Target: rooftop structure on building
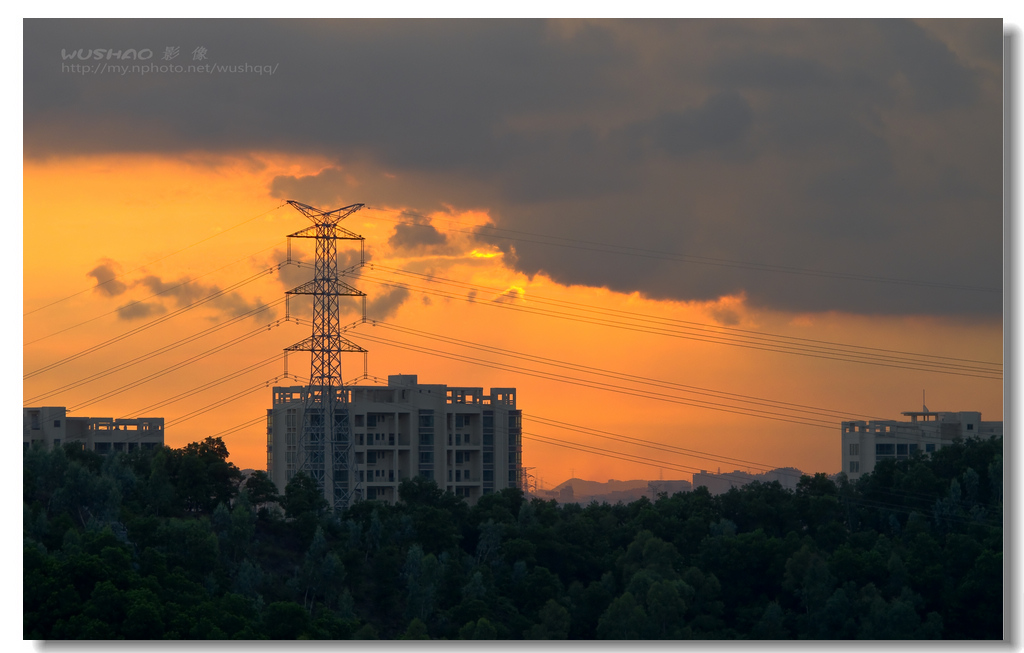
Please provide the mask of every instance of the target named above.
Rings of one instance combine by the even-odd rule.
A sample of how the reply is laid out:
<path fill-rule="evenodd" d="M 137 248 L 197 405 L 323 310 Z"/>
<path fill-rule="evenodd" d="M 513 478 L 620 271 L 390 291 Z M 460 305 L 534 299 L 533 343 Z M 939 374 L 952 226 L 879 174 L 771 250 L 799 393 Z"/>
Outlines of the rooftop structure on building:
<path fill-rule="evenodd" d="M 511 388 L 451 387 L 441 384 L 419 384 L 417 375 L 390 375 L 387 385 L 347 385 L 336 390 L 344 395 L 339 398 L 336 419 L 349 426 L 337 432 L 352 439 L 351 457 L 338 457 L 332 474 L 350 488 L 348 505 L 343 505 L 343 497 L 324 487 L 325 498 L 334 509 L 343 509 L 357 500 L 368 499 L 396 502 L 401 481 L 418 476 L 435 481 L 441 487 L 473 503 L 485 494 L 508 488 L 523 488 L 521 413 L 516 406 L 516 390 Z M 289 480 L 300 470 L 309 452 L 302 451 L 303 399 L 306 386 L 273 387 L 273 407 L 267 412 L 267 471 L 282 494 Z"/>
<path fill-rule="evenodd" d="M 886 459 L 905 460 L 918 453 L 929 454 L 959 439 L 974 437 L 984 438 L 1001 437 L 1003 433 L 1003 421 L 981 421 L 981 412 L 971 411 L 950 412 L 940 411 L 930 411 L 926 408 L 920 412 L 912 411 L 902 413 L 910 421 L 882 420 L 841 422 L 842 469 L 852 481 L 873 471 L 877 461 Z"/>
<path fill-rule="evenodd" d="M 85 449 L 100 453 L 125 452 L 164 445 L 164 419 L 152 417 L 140 418 L 118 418 L 67 416 L 67 407 L 24 407 L 23 412 L 23 436 L 24 450 L 37 443 L 50 448 L 73 442 L 82 444 Z"/>

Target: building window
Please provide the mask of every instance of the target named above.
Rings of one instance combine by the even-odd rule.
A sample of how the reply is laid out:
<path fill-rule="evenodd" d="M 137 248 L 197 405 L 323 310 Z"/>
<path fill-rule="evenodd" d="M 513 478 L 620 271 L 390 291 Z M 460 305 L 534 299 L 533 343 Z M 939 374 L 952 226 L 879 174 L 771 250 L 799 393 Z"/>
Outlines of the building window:
<path fill-rule="evenodd" d="M 376 427 L 377 414 L 369 414 L 366 416 L 367 420 L 367 427 Z"/>
<path fill-rule="evenodd" d="M 973 424 L 967 424 L 967 430 L 973 430 Z"/>
<path fill-rule="evenodd" d="M 461 470 L 455 470 L 455 481 L 460 483 L 462 479 L 462 475 Z"/>
<path fill-rule="evenodd" d="M 483 482 L 493 482 L 493 470 L 483 470 Z"/>
<path fill-rule="evenodd" d="M 859 443 L 850 443 L 849 446 L 849 456 L 859 456 Z"/>
<path fill-rule="evenodd" d="M 895 444 L 885 444 L 877 443 L 875 449 L 876 447 L 876 456 L 894 456 L 896 452 L 895 451 Z"/>
<path fill-rule="evenodd" d="M 932 443 L 929 443 L 925 445 L 925 452 L 928 453 L 932 453 L 936 450 L 936 445 Z"/>
<path fill-rule="evenodd" d="M 419 456 L 419 460 L 420 464 L 433 464 L 433 452 L 420 452 Z"/>
<path fill-rule="evenodd" d="M 850 461 L 849 464 L 849 472 L 852 473 L 859 473 L 859 461 Z"/>
<path fill-rule="evenodd" d="M 376 464 L 376 451 L 368 451 L 367 453 L 366 460 L 368 465 L 372 465 Z"/>
<path fill-rule="evenodd" d="M 61 420 L 54 420 L 54 424 L 52 425 L 56 428 L 59 428 L 61 425 Z M 970 424 L 968 428 L 970 429 Z"/>
<path fill-rule="evenodd" d="M 363 427 L 365 422 L 365 416 L 363 415 L 356 415 L 355 418 L 355 426 L 358 427 Z"/>

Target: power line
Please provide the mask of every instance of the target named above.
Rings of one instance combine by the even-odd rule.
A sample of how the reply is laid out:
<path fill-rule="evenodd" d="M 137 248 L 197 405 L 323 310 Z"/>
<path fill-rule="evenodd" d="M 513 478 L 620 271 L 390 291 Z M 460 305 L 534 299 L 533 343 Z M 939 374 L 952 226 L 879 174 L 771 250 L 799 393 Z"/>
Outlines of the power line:
<path fill-rule="evenodd" d="M 69 409 L 73 411 L 80 409 L 116 395 L 131 390 L 157 378 L 164 376 L 213 355 L 262 333 L 287 320 L 279 319 L 266 327 L 262 327 L 232 339 L 213 348 L 158 371 L 92 398 Z"/>
<path fill-rule="evenodd" d="M 522 419 L 543 425 L 629 444 L 655 449 L 660 451 L 695 457 L 717 462 L 724 462 L 732 465 L 739 464 L 743 466 L 761 468 L 765 471 L 770 471 L 783 468 L 777 466 L 718 455 L 707 452 L 679 447 L 655 442 L 649 440 L 617 434 L 597 429 L 577 425 L 532 414 L 524 414 Z"/>
<path fill-rule="evenodd" d="M 30 404 L 68 390 L 73 389 L 131 367 L 135 365 L 195 341 L 247 319 L 284 302 L 283 298 L 269 304 L 265 304 L 227 321 L 208 328 L 165 346 L 142 355 L 120 364 L 35 396 L 24 402 Z M 268 327 L 259 327 L 256 331 L 261 330 Z"/>
<path fill-rule="evenodd" d="M 977 364 L 1002 368 L 1002 363 L 921 353 L 858 345 L 749 330 L 721 325 L 683 320 L 603 307 L 596 307 L 591 304 L 549 298 L 532 293 L 526 299 L 531 302 L 567 307 L 586 312 L 613 316 L 660 325 L 678 326 L 716 334 L 721 333 L 770 341 L 777 340 L 796 343 L 809 343 L 813 345 L 823 345 L 825 349 L 851 349 L 927 359 L 934 359 Z M 367 265 L 373 270 L 377 268 L 403 276 L 410 276 L 434 283 L 494 293 L 500 295 L 504 292 L 502 289 L 470 283 L 371 262 Z M 898 358 L 897 360 L 919 361 Z"/>
<path fill-rule="evenodd" d="M 165 426 L 170 426 L 177 425 L 230 403 L 259 390 L 265 389 L 270 384 L 275 382 L 283 377 L 283 374 L 270 379 L 218 400 L 201 408 L 197 409 L 168 421 Z"/>
<path fill-rule="evenodd" d="M 146 412 L 164 407 L 213 388 L 229 381 L 233 380 L 281 359 L 277 354 L 261 361 L 232 372 L 224 376 L 168 398 L 156 403 L 130 412 L 122 417 L 133 415 L 140 416 Z"/>
<path fill-rule="evenodd" d="M 106 281 L 99 283 L 35 309 L 23 313 L 23 317 L 60 303 L 118 279 L 147 266 L 164 260 L 205 242 L 229 232 L 250 222 L 273 212 L 283 207 L 286 203 L 282 203 L 274 208 L 247 219 L 224 230 L 186 246 L 162 257 L 155 259 L 134 268 L 124 273 L 119 274 Z"/>
<path fill-rule="evenodd" d="M 616 320 L 603 319 L 504 302 L 476 302 L 473 298 L 445 291 L 433 290 L 405 283 L 380 279 L 365 274 L 359 277 L 385 286 L 410 289 L 430 295 L 534 314 L 625 330 L 716 344 L 723 344 L 743 348 L 802 356 L 812 358 L 858 363 L 900 369 L 947 374 L 1001 381 L 1001 375 L 995 376 L 997 372 L 978 369 L 982 374 L 974 374 L 972 368 L 956 367 L 942 363 L 931 363 L 921 360 L 917 366 L 886 362 L 882 359 L 866 358 L 866 355 L 836 351 L 800 349 L 798 345 L 786 345 L 766 343 L 751 344 L 727 338 L 708 336 L 696 336 L 667 328 L 631 324 Z"/>
<path fill-rule="evenodd" d="M 566 375 L 555 374 L 512 365 L 479 359 L 473 357 L 425 348 L 363 333 L 359 337 L 393 347 L 472 364 L 565 383 L 577 386 L 603 390 L 615 393 L 719 411 L 821 428 L 835 429 L 836 423 L 814 418 L 806 418 L 767 411 L 730 406 L 700 400 L 688 399 L 656 392 L 645 392 L 607 383 L 589 381 Z"/>
<path fill-rule="evenodd" d="M 261 422 L 265 422 L 267 418 L 264 414 L 255 418 L 221 431 L 213 434 L 209 437 L 221 437 L 232 434 Z"/>
<path fill-rule="evenodd" d="M 720 391 L 698 386 L 683 384 L 572 363 L 542 356 L 538 356 L 501 348 L 490 346 L 379 321 L 372 320 L 373 325 L 468 348 L 480 350 L 553 366 L 585 372 L 643 384 L 676 389 L 696 394 L 793 411 L 839 418 L 843 416 L 874 417 L 866 415 L 774 400 L 748 395 Z"/>
<path fill-rule="evenodd" d="M 24 375 L 22 380 L 26 380 L 106 347 L 151 328 L 216 299 L 245 285 L 280 268 L 280 265 L 266 269 L 221 290 L 218 290 L 195 302 L 170 313 L 157 318 L 135 328 L 88 348 L 49 364 Z"/>
<path fill-rule="evenodd" d="M 173 290 L 192 283 L 204 277 L 236 264 L 275 247 L 282 243 L 275 243 L 275 244 L 252 253 L 223 266 L 196 276 L 174 286 L 169 287 L 159 292 L 121 307 L 82 321 L 57 331 L 28 342 L 22 346 L 25 347 L 39 342 L 102 318 L 118 312 L 127 307 L 144 302 L 167 293 Z"/>

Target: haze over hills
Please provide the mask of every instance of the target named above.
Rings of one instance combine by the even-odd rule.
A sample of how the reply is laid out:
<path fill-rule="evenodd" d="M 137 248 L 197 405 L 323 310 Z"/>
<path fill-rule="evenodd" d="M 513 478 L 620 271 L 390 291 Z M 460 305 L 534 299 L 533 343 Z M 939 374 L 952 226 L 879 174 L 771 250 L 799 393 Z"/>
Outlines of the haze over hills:
<path fill-rule="evenodd" d="M 554 499 L 562 503 L 589 503 L 593 501 L 612 504 L 620 502 L 627 503 L 637 500 L 644 495 L 653 501 L 659 492 L 673 493 L 692 489 L 692 485 L 689 481 L 673 480 L 658 481 L 638 480 L 627 480 L 623 481 L 612 479 L 604 483 L 575 478 L 571 478 L 549 490 L 541 490 L 536 493 L 543 498 Z"/>
<path fill-rule="evenodd" d="M 797 468 L 788 467 L 771 470 L 760 474 L 752 474 L 738 470 L 719 473 L 702 471 L 694 476 L 693 482 L 684 480 L 627 480 L 623 481 L 612 479 L 604 483 L 576 478 L 569 479 L 548 490 L 537 490 L 536 495 L 546 499 L 554 499 L 561 503 L 589 503 L 593 501 L 612 504 L 620 502 L 629 503 L 643 497 L 654 500 L 662 493 L 673 494 L 692 490 L 696 486 L 704 486 L 714 495 L 721 494 L 734 487 L 739 487 L 755 481 L 766 483 L 776 481 L 786 488 L 794 490 L 803 472 Z"/>

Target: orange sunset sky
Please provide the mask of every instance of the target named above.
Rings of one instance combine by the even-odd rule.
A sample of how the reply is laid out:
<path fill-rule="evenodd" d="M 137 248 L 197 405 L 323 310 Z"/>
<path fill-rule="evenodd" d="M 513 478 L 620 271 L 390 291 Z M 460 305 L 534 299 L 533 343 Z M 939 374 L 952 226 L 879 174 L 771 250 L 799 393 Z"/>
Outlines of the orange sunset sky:
<path fill-rule="evenodd" d="M 265 418 L 274 384 L 285 385 L 282 349 L 308 336 L 310 326 L 285 319 L 284 292 L 309 278 L 309 270 L 285 263 L 286 237 L 309 223 L 283 201 L 293 199 L 325 209 L 365 202 L 342 226 L 364 236 L 367 266 L 346 281 L 367 293 L 368 319 L 345 336 L 368 349 L 369 375 L 417 374 L 421 383 L 516 388 L 524 419 L 524 462 L 544 489 L 568 479 L 689 479 L 694 471 L 796 467 L 806 472 L 840 472 L 840 420 L 900 418 L 901 411 L 929 410 L 980 410 L 984 420 L 1003 420 L 1001 234 L 1000 129 L 999 21 L 791 24 L 735 21 L 653 25 L 624 22 L 456 24 L 369 23 L 357 36 L 347 22 L 284 23 L 282 42 L 309 46 L 242 52 L 267 25 L 253 20 L 229 30 L 206 21 L 100 21 L 87 39 L 74 20 L 26 26 L 26 99 L 24 179 L 24 406 L 68 406 L 73 416 L 164 417 L 169 447 L 221 434 L 236 466 L 266 468 Z M 283 64 L 270 78 L 71 77 L 60 72 L 60 48 L 101 43 L 206 46 L 219 57 Z M 316 79 L 300 58 L 362 37 L 352 48 L 390 42 L 392 58 L 367 56 Z M 533 58 L 490 48 L 506 29 L 536 38 Z M 191 305 L 192 309 L 89 353 L 81 353 Z M 309 355 L 292 353 L 287 371 L 308 378 Z M 362 374 L 363 357 L 350 354 L 343 362 L 346 380 Z M 510 98 L 491 99 L 484 87 L 497 75 Z M 418 81 L 419 52 L 433 61 L 430 81 Z M 291 257 L 311 263 L 310 241 L 297 241 Z M 221 323 L 223 328 L 159 354 L 162 349 Z M 343 264 L 358 260 L 358 247 L 340 243 Z M 346 83 L 367 82 L 347 106 Z M 294 301 L 290 317 L 308 316 L 309 304 Z M 436 44 L 418 51 L 409 38 Z M 317 100 L 290 95 L 305 87 Z"/>

